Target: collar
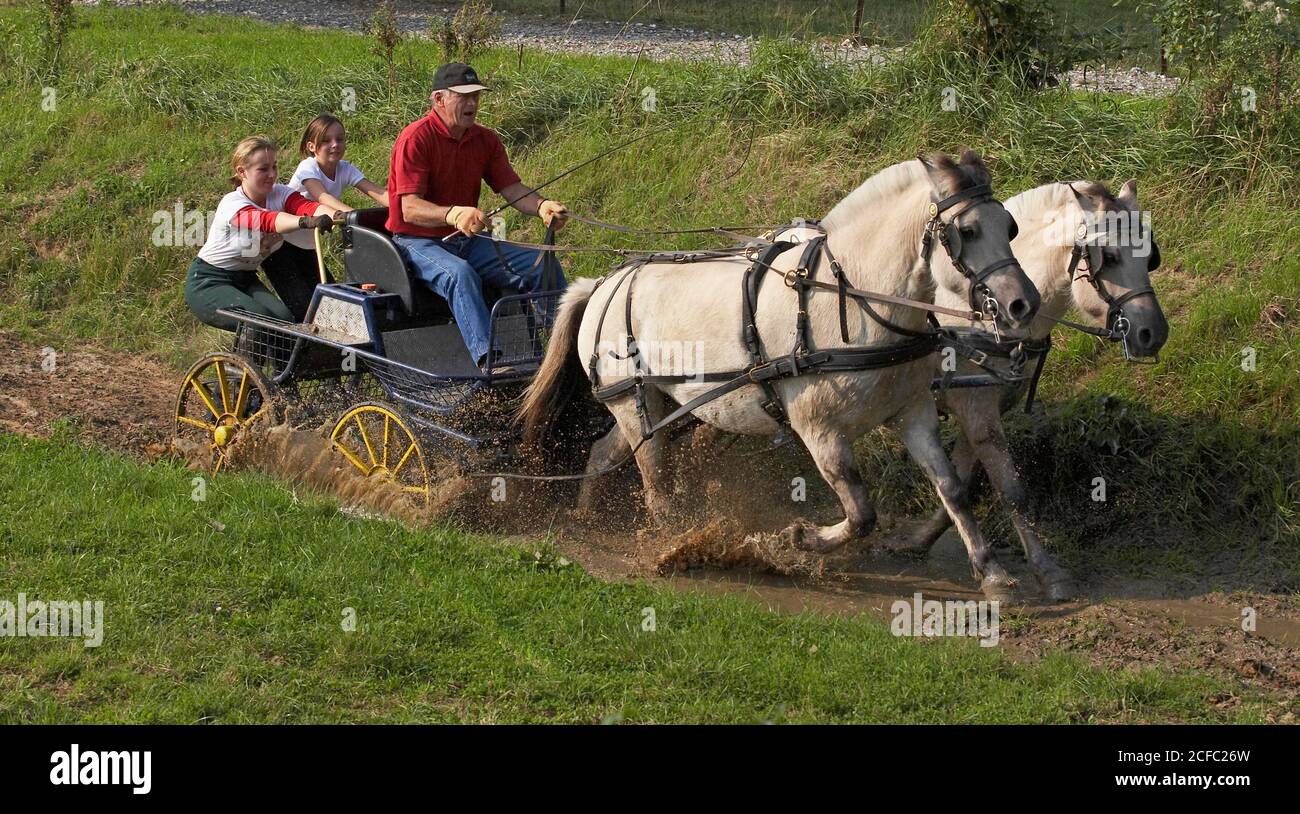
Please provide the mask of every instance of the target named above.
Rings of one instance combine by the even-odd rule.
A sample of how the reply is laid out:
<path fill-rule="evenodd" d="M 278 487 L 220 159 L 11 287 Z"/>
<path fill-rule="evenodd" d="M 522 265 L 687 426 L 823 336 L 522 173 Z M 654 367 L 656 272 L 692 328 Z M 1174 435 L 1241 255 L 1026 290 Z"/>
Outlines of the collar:
<path fill-rule="evenodd" d="M 473 124 L 459 139 L 454 138 L 451 134 L 446 124 L 436 110 L 430 109 L 427 118 L 431 120 L 433 128 L 442 136 L 447 139 L 454 142 L 463 143 L 469 140 L 476 131 L 477 123 Z"/>

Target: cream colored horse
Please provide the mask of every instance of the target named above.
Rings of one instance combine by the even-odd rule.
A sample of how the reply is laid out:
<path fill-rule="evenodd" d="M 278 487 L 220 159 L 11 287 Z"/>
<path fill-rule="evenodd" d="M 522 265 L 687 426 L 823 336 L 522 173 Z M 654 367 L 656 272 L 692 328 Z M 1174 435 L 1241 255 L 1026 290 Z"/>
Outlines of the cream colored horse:
<path fill-rule="evenodd" d="M 1150 274 L 1160 259 L 1150 232 L 1100 248 L 1095 258 L 1085 257 L 1072 280 L 1070 263 L 1076 229 L 1087 222 L 1091 234 L 1102 216 L 1131 221 L 1140 214 L 1135 181 L 1127 182 L 1116 197 L 1100 183 L 1082 181 L 1071 184 L 1055 183 L 1031 189 L 1006 201 L 1004 205 L 1022 227 L 1011 247 L 1042 296 L 1042 306 L 1027 333 L 1035 341 L 1046 338 L 1071 305 L 1076 305 L 1088 320 L 1102 328 L 1112 328 L 1115 314 L 1082 269 L 1101 272 L 1094 277 L 1110 298 L 1118 298 L 1150 288 Z M 1045 594 L 1056 602 L 1070 598 L 1077 592 L 1070 575 L 1050 559 L 1026 515 L 1026 491 L 1008 451 L 1000 415 L 1020 400 L 1022 387 L 998 386 L 948 390 L 937 397 L 941 408 L 955 418 L 962 430 L 951 457 L 968 496 L 980 463 L 1010 510 L 1027 558 Z M 1134 356 L 1154 356 L 1168 338 L 1168 325 L 1153 291 L 1133 297 L 1120 306 L 1128 327 L 1127 341 Z M 951 524 L 947 510 L 941 508 L 927 522 L 902 529 L 885 542 L 885 546 L 900 553 L 924 554 Z M 944 290 L 935 297 L 939 305 L 960 305 L 960 298 Z M 956 372 L 961 375 L 982 372 L 971 363 L 961 359 Z M 941 315 L 941 322 L 958 325 L 961 321 Z M 1100 259 L 1099 270 L 1088 266 Z"/>
<path fill-rule="evenodd" d="M 852 441 L 882 423 L 896 429 L 935 487 L 962 535 L 974 573 L 989 597 L 1008 598 L 1015 583 L 993 557 L 973 517 L 939 439 L 937 410 L 929 389 L 935 363 L 924 357 L 911 362 L 875 370 L 801 375 L 772 382 L 792 426 L 844 508 L 845 520 L 823 528 L 798 519 L 781 533 L 793 545 L 825 552 L 872 531 L 876 517 L 853 456 Z M 828 245 L 841 264 L 852 287 L 931 303 L 937 285 L 966 299 L 971 285 L 936 243 L 931 264 L 920 253 L 932 204 L 990 181 L 980 157 L 967 150 L 958 163 L 942 154 L 889 167 L 864 182 L 822 220 Z M 649 263 L 636 276 L 630 317 L 641 347 L 695 347 L 704 370 L 739 371 L 751 363 L 742 338 L 742 278 L 750 262 L 741 258 L 693 263 Z M 519 412 L 527 438 L 536 442 L 551 421 L 575 377 L 586 375 L 588 359 L 611 341 L 620 347 L 628 332 L 625 310 L 629 286 L 617 284 L 622 270 L 601 285 L 587 279 L 575 282 L 563 299 L 547 354 Z M 990 200 L 963 202 L 939 215 L 959 231 L 961 263 L 978 273 L 1012 257 L 1009 238 L 1012 222 L 1000 204 Z M 774 436 L 782 428 L 762 407 L 762 389 L 751 384 L 697 408 L 692 414 L 721 431 L 758 436 Z M 794 349 L 796 294 L 774 273 L 758 294 L 757 325 L 769 358 L 784 355 Z M 1028 323 L 1039 305 L 1038 293 L 1014 263 L 992 272 L 985 281 L 1000 322 L 1009 329 Z M 617 460 L 641 440 L 641 422 L 632 398 L 606 403 L 621 430 L 593 448 L 587 471 L 594 472 Z M 636 454 L 648 507 L 656 521 L 666 522 L 671 514 L 665 487 L 663 432 L 643 442 Z M 813 350 L 842 347 L 836 294 L 820 290 L 810 293 L 808 307 Z M 647 383 L 646 409 L 652 422 L 716 386 L 714 382 Z M 901 339 L 850 302 L 848 347 L 897 344 Z M 911 307 L 882 305 L 876 310 L 907 330 L 924 330 L 925 312 Z M 801 252 L 788 251 L 772 264 L 778 273 L 795 267 Z M 670 369 L 676 360 L 659 355 L 657 364 Z M 831 279 L 823 261 L 821 279 Z"/>

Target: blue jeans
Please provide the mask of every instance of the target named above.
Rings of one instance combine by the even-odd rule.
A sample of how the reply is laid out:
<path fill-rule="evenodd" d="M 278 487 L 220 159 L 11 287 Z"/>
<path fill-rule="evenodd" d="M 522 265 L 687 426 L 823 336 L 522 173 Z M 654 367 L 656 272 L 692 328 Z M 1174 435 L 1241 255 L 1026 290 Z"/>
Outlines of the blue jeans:
<path fill-rule="evenodd" d="M 482 285 L 486 283 L 507 293 L 531 293 L 543 290 L 542 265 L 537 262 L 541 253 L 536 250 L 501 243 L 495 248 L 491 239 L 478 235 L 470 238 L 458 233 L 444 242 L 440 239 L 394 234 L 393 241 L 404 260 L 414 273 L 449 304 L 465 343 L 476 362 L 482 364 L 489 352 L 490 315 L 483 297 Z M 556 289 L 564 289 L 567 283 L 561 273 L 556 282 Z M 497 247 L 510 267 L 502 267 Z"/>

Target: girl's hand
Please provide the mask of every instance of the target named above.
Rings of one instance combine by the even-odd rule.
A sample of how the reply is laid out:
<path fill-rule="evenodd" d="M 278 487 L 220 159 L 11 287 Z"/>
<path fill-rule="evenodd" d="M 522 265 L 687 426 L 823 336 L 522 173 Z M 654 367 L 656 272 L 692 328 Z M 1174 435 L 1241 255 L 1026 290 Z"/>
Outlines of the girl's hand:
<path fill-rule="evenodd" d="M 298 221 L 299 229 L 316 229 L 327 232 L 332 229 L 334 224 L 333 219 L 328 215 L 321 214 L 312 216 L 301 216 Z"/>

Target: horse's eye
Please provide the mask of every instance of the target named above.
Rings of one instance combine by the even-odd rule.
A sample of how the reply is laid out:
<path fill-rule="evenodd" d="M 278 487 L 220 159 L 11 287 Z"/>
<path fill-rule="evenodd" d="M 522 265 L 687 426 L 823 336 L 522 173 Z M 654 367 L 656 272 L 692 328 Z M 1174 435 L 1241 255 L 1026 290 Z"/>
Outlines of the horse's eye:
<path fill-rule="evenodd" d="M 960 233 L 963 239 L 971 240 L 977 237 L 978 233 L 978 229 L 973 226 L 962 226 L 960 229 Z"/>
<path fill-rule="evenodd" d="M 1103 251 L 1103 261 L 1105 265 L 1112 265 L 1120 262 L 1120 256 L 1118 251 L 1111 249 L 1107 249 Z"/>

